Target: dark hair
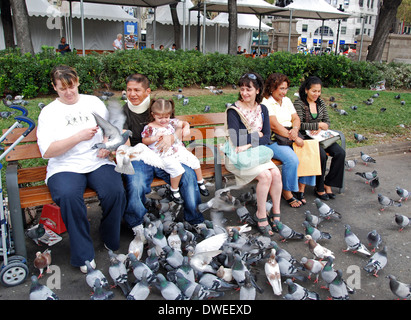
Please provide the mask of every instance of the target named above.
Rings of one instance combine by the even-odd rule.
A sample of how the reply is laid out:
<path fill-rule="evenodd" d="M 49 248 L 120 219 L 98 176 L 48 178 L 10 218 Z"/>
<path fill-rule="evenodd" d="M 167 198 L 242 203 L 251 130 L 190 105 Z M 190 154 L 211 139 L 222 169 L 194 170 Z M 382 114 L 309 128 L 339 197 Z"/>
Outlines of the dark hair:
<path fill-rule="evenodd" d="M 276 90 L 283 82 L 287 82 L 287 86 L 290 86 L 290 82 L 289 78 L 285 75 L 281 73 L 273 73 L 268 76 L 268 77 L 265 82 L 263 94 L 263 95 L 267 100 L 272 94 L 272 92 Z"/>
<path fill-rule="evenodd" d="M 61 66 L 56 66 L 51 70 L 50 75 L 51 80 L 54 86 L 56 86 L 57 79 L 58 80 L 60 80 L 64 88 L 73 86 L 75 83 L 79 81 L 79 78 L 77 73 L 75 69 L 71 67 L 64 65 L 59 65 Z"/>
<path fill-rule="evenodd" d="M 144 88 L 147 89 L 150 87 L 150 82 L 148 78 L 145 75 L 137 73 L 131 75 L 126 78 L 126 84 L 127 84 L 132 81 L 139 83 L 141 83 Z"/>
<path fill-rule="evenodd" d="M 152 122 L 155 120 L 152 114 L 152 113 L 165 114 L 170 114 L 170 118 L 174 118 L 175 116 L 175 104 L 173 99 L 168 99 L 168 100 L 160 98 L 158 99 L 152 99 L 150 103 L 149 110 L 149 117 L 148 122 Z"/>
<path fill-rule="evenodd" d="M 238 85 L 240 87 L 245 86 L 251 88 L 252 85 L 255 89 L 259 90 L 259 92 L 256 96 L 256 101 L 258 104 L 262 102 L 263 97 L 262 95 L 264 87 L 264 83 L 263 79 L 260 74 L 253 72 L 243 74 L 239 80 Z M 239 100 L 241 101 L 242 100 L 241 93 L 240 91 L 239 96 Z"/>
<path fill-rule="evenodd" d="M 299 89 L 299 96 L 302 101 L 307 105 L 308 105 L 307 98 L 306 90 L 308 90 L 310 89 L 312 85 L 320 84 L 322 87 L 322 83 L 321 79 L 315 76 L 310 76 L 302 83 Z"/>

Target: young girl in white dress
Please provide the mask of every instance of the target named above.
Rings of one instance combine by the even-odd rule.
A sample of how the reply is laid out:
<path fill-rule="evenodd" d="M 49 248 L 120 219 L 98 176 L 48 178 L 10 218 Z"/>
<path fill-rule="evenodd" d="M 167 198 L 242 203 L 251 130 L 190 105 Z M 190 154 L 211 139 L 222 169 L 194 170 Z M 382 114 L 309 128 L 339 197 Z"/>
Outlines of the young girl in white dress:
<path fill-rule="evenodd" d="M 200 192 L 203 196 L 208 196 L 209 192 L 206 187 L 203 179 L 199 159 L 187 149 L 180 139 L 190 133 L 190 127 L 188 122 L 179 120 L 173 117 L 175 108 L 173 99 L 168 100 L 162 99 L 153 99 L 150 104 L 149 117 L 149 122 L 144 128 L 141 134 L 143 143 L 160 155 L 164 165 L 164 169 L 170 176 L 170 181 L 171 199 L 175 202 L 179 204 L 184 202 L 179 192 L 179 185 L 182 175 L 185 171 L 182 164 L 187 165 L 195 171 L 197 176 L 197 181 Z M 174 134 L 175 139 L 174 143 L 168 150 L 164 151 L 157 148 L 157 142 L 161 140 L 163 135 L 169 135 Z"/>

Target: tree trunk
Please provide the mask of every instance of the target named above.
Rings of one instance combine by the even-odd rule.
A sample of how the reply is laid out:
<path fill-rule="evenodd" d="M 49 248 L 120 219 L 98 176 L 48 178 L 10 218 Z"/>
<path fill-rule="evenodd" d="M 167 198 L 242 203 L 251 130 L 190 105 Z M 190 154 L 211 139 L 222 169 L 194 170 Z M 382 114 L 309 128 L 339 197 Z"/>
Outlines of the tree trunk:
<path fill-rule="evenodd" d="M 1 17 L 4 32 L 5 46 L 7 48 L 13 48 L 15 47 L 14 38 L 13 25 L 11 12 L 10 1 L 8 0 L 2 0 L 0 5 Z"/>
<path fill-rule="evenodd" d="M 28 13 L 26 5 L 25 0 L 10 0 L 11 10 L 12 8 L 13 22 L 16 32 L 17 46 L 21 49 L 22 53 L 30 53 L 34 56 L 34 52 L 31 39 L 31 35 L 29 25 Z"/>
<path fill-rule="evenodd" d="M 174 39 L 174 43 L 176 44 L 176 48 L 179 49 L 181 48 L 180 33 L 181 26 L 179 22 L 177 11 L 177 3 L 173 4 L 168 5 L 170 6 L 171 15 L 173 23 Z"/>
<path fill-rule="evenodd" d="M 397 10 L 403 0 L 383 0 L 378 17 L 378 21 L 372 43 L 370 45 L 366 60 L 369 61 L 380 61 L 382 58 L 384 47 L 390 31 L 392 25 L 396 18 Z"/>
<path fill-rule="evenodd" d="M 238 27 L 237 10 L 237 1 L 235 0 L 228 0 L 229 25 L 228 46 L 228 54 L 233 55 L 237 54 L 237 31 Z"/>

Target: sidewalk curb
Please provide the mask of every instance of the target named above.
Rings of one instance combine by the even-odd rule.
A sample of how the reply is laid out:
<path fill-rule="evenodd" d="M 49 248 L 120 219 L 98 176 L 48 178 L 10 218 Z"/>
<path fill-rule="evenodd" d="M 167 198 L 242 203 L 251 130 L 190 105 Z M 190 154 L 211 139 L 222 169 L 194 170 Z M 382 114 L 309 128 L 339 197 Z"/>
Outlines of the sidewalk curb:
<path fill-rule="evenodd" d="M 405 141 L 407 142 L 402 142 L 390 144 L 372 145 L 359 147 L 349 148 L 346 149 L 346 159 L 360 159 L 360 151 L 361 151 L 371 156 L 382 155 L 394 154 L 401 153 L 411 152 L 411 141 Z"/>

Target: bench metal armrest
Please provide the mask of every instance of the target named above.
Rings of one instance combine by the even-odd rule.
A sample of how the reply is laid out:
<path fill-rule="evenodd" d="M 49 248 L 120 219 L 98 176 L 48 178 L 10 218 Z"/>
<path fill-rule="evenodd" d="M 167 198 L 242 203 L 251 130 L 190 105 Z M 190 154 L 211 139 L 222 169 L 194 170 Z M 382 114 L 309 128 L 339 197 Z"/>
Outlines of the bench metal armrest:
<path fill-rule="evenodd" d="M 345 136 L 342 131 L 337 130 L 333 129 L 332 129 L 333 131 L 338 132 L 341 138 L 341 146 L 345 151 L 346 149 L 346 140 Z"/>

